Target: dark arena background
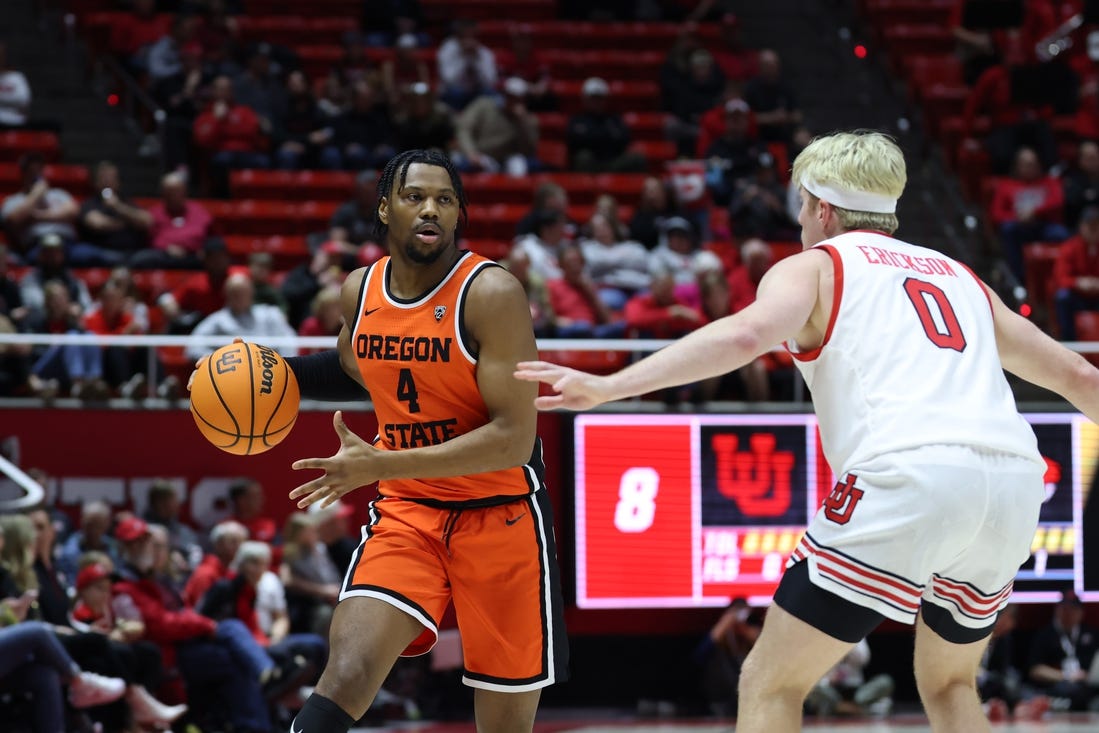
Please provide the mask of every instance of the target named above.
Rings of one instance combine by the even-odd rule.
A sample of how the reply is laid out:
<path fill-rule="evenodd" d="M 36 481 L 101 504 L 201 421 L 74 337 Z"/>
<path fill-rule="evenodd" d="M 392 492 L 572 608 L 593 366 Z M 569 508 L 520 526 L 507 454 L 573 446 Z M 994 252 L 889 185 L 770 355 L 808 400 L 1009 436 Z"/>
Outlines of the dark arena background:
<path fill-rule="evenodd" d="M 334 454 L 333 408 L 360 437 L 376 435 L 372 405 L 304 403 L 291 435 L 266 453 L 244 457 L 219 451 L 201 436 L 189 411 L 185 385 L 195 359 L 239 335 L 288 355 L 332 347 L 340 327 L 339 286 L 349 272 L 385 254 L 373 231 L 378 173 L 392 155 L 414 147 L 442 150 L 462 173 L 470 214 L 459 245 L 504 264 L 526 287 L 542 358 L 601 373 L 612 372 L 703 324 L 751 304 L 764 271 L 801 248 L 791 163 L 813 136 L 841 129 L 877 129 L 894 137 L 909 166 L 896 235 L 967 263 L 1015 312 L 1099 364 L 1099 5 L 1091 0 L 255 0 L 4 0 L 0 12 L 0 563 L 14 584 L 0 589 L 1 658 L 6 630 L 46 620 L 82 668 L 114 676 L 67 640 L 97 579 L 81 572 L 83 552 L 99 549 L 110 564 L 137 518 L 170 528 L 164 561 L 185 609 L 206 610 L 187 584 L 202 563 L 221 570 L 210 532 L 235 517 L 269 548 L 269 568 L 282 582 L 290 630 L 325 635 L 333 580 L 297 562 L 334 516 L 298 512 L 286 495 L 301 482 L 293 460 Z M 735 729 L 737 665 L 765 614 L 792 549 L 837 480 L 822 455 L 812 402 L 787 353 L 776 350 L 724 379 L 617 403 L 587 414 L 539 415 L 571 646 L 570 681 L 544 689 L 536 731 L 727 731 Z M 981 689 L 996 730 L 1099 731 L 1099 429 L 1059 397 L 1011 377 L 1012 388 L 1046 458 L 1046 503 L 988 671 L 1007 685 Z M 869 658 L 845 666 L 806 706 L 807 730 L 928 731 L 912 675 L 913 630 L 888 621 L 867 639 Z M 359 726 L 471 732 L 473 693 L 461 683 L 461 648 L 452 611 L 431 654 L 400 661 Z M 65 703 L 65 730 L 228 732 L 224 687 L 187 692 L 175 660 L 164 658 L 146 693 L 96 708 Z M 1080 603 L 1085 624 L 1078 660 L 1088 681 L 1077 698 L 1058 697 L 1030 673 L 1045 658 L 1055 614 Z M 292 656 L 263 690 L 272 731 L 286 731 L 324 660 Z M 0 664 L 0 731 L 33 731 L 34 701 L 21 678 Z M 345 536 L 357 544 L 374 486 L 346 496 Z M 166 706 L 187 702 L 191 709 L 166 721 Z"/>

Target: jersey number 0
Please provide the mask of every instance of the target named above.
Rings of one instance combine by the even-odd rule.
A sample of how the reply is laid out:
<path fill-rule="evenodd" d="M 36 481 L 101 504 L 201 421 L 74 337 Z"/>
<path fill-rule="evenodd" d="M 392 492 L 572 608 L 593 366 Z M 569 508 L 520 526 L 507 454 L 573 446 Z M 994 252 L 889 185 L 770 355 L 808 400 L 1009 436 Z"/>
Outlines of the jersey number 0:
<path fill-rule="evenodd" d="M 950 349 L 960 352 L 965 351 L 966 341 L 956 315 L 944 291 L 931 283 L 913 278 L 907 278 L 903 286 L 917 313 L 928 339 L 939 348 Z M 932 312 L 933 307 L 937 314 Z"/>

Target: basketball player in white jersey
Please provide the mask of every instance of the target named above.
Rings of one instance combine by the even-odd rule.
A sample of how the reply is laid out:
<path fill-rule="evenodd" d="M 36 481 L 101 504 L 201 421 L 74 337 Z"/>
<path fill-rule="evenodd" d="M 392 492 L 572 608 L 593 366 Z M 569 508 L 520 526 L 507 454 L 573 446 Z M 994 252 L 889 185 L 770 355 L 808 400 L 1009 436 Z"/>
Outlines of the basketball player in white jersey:
<path fill-rule="evenodd" d="M 916 624 L 915 672 L 919 691 L 934 732 L 989 730 L 975 688 L 976 670 L 999 612 L 1008 601 L 1019 565 L 1028 557 L 1043 496 L 1044 465 L 1032 430 L 1018 413 L 1003 369 L 1062 395 L 1092 420 L 1099 420 L 1099 371 L 1010 310 L 964 265 L 937 252 L 894 239 L 896 203 L 907 181 L 903 154 L 889 138 L 876 132 L 834 134 L 814 140 L 795 160 L 792 176 L 800 185 L 803 252 L 779 262 L 763 277 L 755 304 L 707 326 L 614 375 L 595 376 L 543 362 L 519 363 L 516 377 L 549 383 L 555 394 L 537 398 L 538 408 L 584 410 L 605 402 L 695 382 L 740 368 L 781 342 L 791 351 L 812 393 L 825 454 L 839 480 L 792 555 L 758 641 L 746 661 L 740 682 L 737 733 L 800 731 L 802 700 L 824 673 L 885 618 Z"/>

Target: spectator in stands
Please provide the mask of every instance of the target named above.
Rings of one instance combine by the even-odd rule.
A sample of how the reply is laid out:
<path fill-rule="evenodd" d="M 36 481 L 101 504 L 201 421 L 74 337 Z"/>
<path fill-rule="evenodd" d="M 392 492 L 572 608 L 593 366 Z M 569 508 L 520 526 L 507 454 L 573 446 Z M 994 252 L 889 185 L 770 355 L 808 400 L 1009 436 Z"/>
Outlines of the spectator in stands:
<path fill-rule="evenodd" d="M 20 288 L 8 272 L 8 253 L 6 245 L 0 244 L 0 334 L 15 334 L 27 311 L 23 306 Z M 26 388 L 30 369 L 29 357 L 32 346 L 23 344 L 2 344 L 0 348 L 0 396 L 13 396 Z"/>
<path fill-rule="evenodd" d="M 679 89 L 687 82 L 690 75 L 690 58 L 695 51 L 703 48 L 698 32 L 697 23 L 687 22 L 682 24 L 676 38 L 668 52 L 659 72 L 659 80 L 661 89 L 662 105 L 665 110 L 671 110 L 675 104 L 675 97 Z"/>
<path fill-rule="evenodd" d="M 358 545 L 359 541 L 351 536 L 349 521 L 354 514 L 354 510 L 351 505 L 338 500 L 323 509 L 318 502 L 309 506 L 308 514 L 313 517 L 318 538 L 321 543 L 325 545 L 329 556 L 336 568 L 342 573 L 349 567 Z"/>
<path fill-rule="evenodd" d="M 1063 224 L 1063 193 L 1059 180 L 1045 173 L 1035 151 L 1030 148 L 1022 148 L 1015 155 L 1014 176 L 996 181 L 990 213 L 990 217 L 999 230 L 1006 260 L 1018 282 L 1025 282 L 1023 259 L 1023 246 L 1034 241 L 1047 241 L 1060 242 L 1070 235 Z"/>
<path fill-rule="evenodd" d="M 764 49 L 759 52 L 759 73 L 745 84 L 744 99 L 754 112 L 759 131 L 760 139 L 766 142 L 790 142 L 794 129 L 801 123 L 802 115 L 791 87 L 783 78 L 780 58 L 774 50 Z"/>
<path fill-rule="evenodd" d="M 224 74 L 234 78 L 238 77 L 243 71 L 235 60 L 243 55 L 238 48 L 237 39 L 240 29 L 236 18 L 231 12 L 238 14 L 242 11 L 239 0 L 202 0 L 203 6 L 194 10 L 201 20 L 193 37 L 201 46 L 207 69 L 214 76 Z M 183 15 L 188 14 L 184 8 Z"/>
<path fill-rule="evenodd" d="M 420 45 L 427 45 L 431 41 L 418 29 L 423 19 L 422 9 L 418 0 L 371 0 L 363 3 L 362 28 L 367 46 L 382 47 L 393 46 L 394 40 L 405 34 L 414 34 L 419 40 Z"/>
<path fill-rule="evenodd" d="M 554 212 L 567 217 L 569 203 L 567 191 L 559 184 L 549 181 L 543 181 L 537 185 L 534 191 L 531 210 L 526 213 L 517 225 L 517 236 L 531 234 L 535 232 L 544 212 Z M 570 221 L 566 226 L 566 232 L 570 237 L 575 231 L 575 227 Z"/>
<path fill-rule="evenodd" d="M 670 339 L 680 337 L 706 323 L 706 318 L 700 309 L 692 305 L 677 292 L 676 272 L 656 262 L 651 271 L 651 286 L 648 292 L 636 295 L 627 302 L 624 313 L 628 327 L 644 338 Z"/>
<path fill-rule="evenodd" d="M 630 131 L 621 115 L 608 109 L 609 84 L 600 77 L 589 77 L 582 86 L 583 109 L 568 120 L 566 136 L 571 169 L 583 172 L 642 172 L 648 167 L 644 156 L 628 150 L 630 143 Z"/>
<path fill-rule="evenodd" d="M 662 89 L 662 95 L 665 100 L 665 111 L 672 115 L 669 128 L 670 137 L 676 142 L 681 155 L 691 157 L 695 150 L 701 116 L 715 105 L 724 88 L 725 80 L 708 50 L 700 48 L 690 54 L 687 76 L 672 89 Z"/>
<path fill-rule="evenodd" d="M 381 93 L 374 83 L 362 79 L 351 86 L 351 107 L 334 121 L 332 136 L 320 153 L 322 167 L 335 170 L 340 169 L 355 170 L 380 168 L 394 153 L 395 135 L 389 113 Z"/>
<path fill-rule="evenodd" d="M 519 77 L 528 83 L 528 89 L 526 97 L 527 106 L 534 112 L 549 112 L 558 109 L 558 100 L 552 89 L 552 78 L 549 65 L 541 53 L 535 48 L 530 28 L 527 24 L 517 24 L 512 27 L 509 35 L 511 43 L 510 53 L 501 60 L 501 72 L 504 77 Z"/>
<path fill-rule="evenodd" d="M 600 299 L 612 311 L 620 311 L 631 296 L 648 287 L 650 283 L 649 254 L 643 245 L 635 241 L 619 238 L 605 216 L 595 213 L 588 224 L 588 236 L 580 239 L 580 246 L 586 266 L 587 273 L 598 288 Z"/>
<path fill-rule="evenodd" d="M 727 13 L 722 16 L 719 28 L 719 44 L 713 52 L 715 63 L 727 79 L 743 82 L 757 76 L 759 67 L 759 54 L 756 50 L 745 47 L 738 17 L 732 13 Z"/>
<path fill-rule="evenodd" d="M 144 325 L 136 319 L 133 311 L 127 308 L 126 293 L 116 280 L 108 280 L 101 288 L 95 304 L 84 316 L 83 325 L 86 332 L 102 335 L 135 335 L 145 333 Z M 142 399 L 147 386 L 147 350 L 129 346 L 106 346 L 101 349 L 103 376 L 108 385 L 126 399 Z"/>
<path fill-rule="evenodd" d="M 92 304 L 90 294 L 85 283 L 74 275 L 66 263 L 64 247 L 61 238 L 54 234 L 46 234 L 37 252 L 36 266 L 24 275 L 20 282 L 20 296 L 23 305 L 31 315 L 41 316 L 46 307 L 46 298 L 45 287 L 48 282 L 55 281 L 61 284 L 68 294 L 72 317 L 79 319 Z"/>
<path fill-rule="evenodd" d="M 1094 657 L 1099 649 L 1099 631 L 1085 624 L 1083 603 L 1072 591 L 1066 591 L 1054 608 L 1052 623 L 1036 632 L 1032 640 L 1029 658 L 1029 682 L 1050 697 L 1053 709 L 1095 710 L 1099 694 L 1099 686 L 1088 681 L 1088 673 Z"/>
<path fill-rule="evenodd" d="M 259 251 L 250 253 L 248 260 L 248 267 L 254 290 L 254 301 L 258 304 L 275 306 L 285 313 L 287 308 L 285 300 L 275 282 L 274 259 L 271 253 L 266 251 Z"/>
<path fill-rule="evenodd" d="M 229 271 L 230 259 L 225 241 L 217 237 L 209 237 L 203 245 L 203 272 L 194 274 L 180 284 L 172 292 L 162 294 L 158 299 L 158 304 L 169 323 L 169 331 L 173 333 L 189 333 L 199 320 L 216 312 L 224 302 L 224 290 Z"/>
<path fill-rule="evenodd" d="M 419 46 L 417 36 L 410 34 L 406 34 L 399 37 L 392 57 L 386 59 L 383 63 L 381 69 L 382 82 L 386 97 L 390 104 L 395 106 L 401 103 L 409 89 L 416 85 L 428 86 L 431 82 L 430 72 L 426 63 L 417 53 Z"/>
<path fill-rule="evenodd" d="M 708 110 L 699 119 L 699 133 L 694 154 L 702 159 L 713 143 L 723 135 L 726 129 L 726 119 L 733 102 L 742 102 L 746 108 L 748 103 L 743 101 L 743 85 L 740 81 L 727 80 L 724 90 L 716 105 Z M 758 141 L 758 129 L 749 107 L 747 114 L 748 119 L 747 136 L 754 141 Z"/>
<path fill-rule="evenodd" d="M 245 527 L 248 531 L 248 537 L 253 540 L 270 543 L 276 543 L 278 539 L 277 526 L 275 520 L 264 512 L 266 496 L 259 481 L 245 478 L 237 481 L 230 486 L 228 496 L 231 507 L 231 518 Z"/>
<path fill-rule="evenodd" d="M 271 44 L 262 43 L 257 45 L 248 58 L 248 64 L 244 74 L 234 80 L 233 94 L 236 103 L 252 110 L 256 114 L 262 133 L 269 136 L 284 126 L 287 112 L 287 90 L 278 76 L 273 71 Z"/>
<path fill-rule="evenodd" d="M 1058 249 L 1054 270 L 1056 316 L 1059 338 L 1065 341 L 1077 341 L 1075 322 L 1078 312 L 1091 310 L 1099 311 L 1099 205 L 1086 207 L 1081 215 L 1077 235 L 1063 242 Z"/>
<path fill-rule="evenodd" d="M 752 610 L 744 598 L 735 598 L 716 623 L 709 631 L 693 654 L 694 660 L 702 666 L 702 685 L 713 712 L 721 717 L 734 715 L 736 711 L 737 695 L 740 674 L 744 661 L 759 635 L 761 628 L 760 619 L 753 616 Z"/>
<path fill-rule="evenodd" d="M 562 245 L 569 241 L 566 235 L 566 217 L 562 214 L 551 211 L 544 211 L 540 216 L 534 233 L 516 238 L 513 248 L 524 251 L 529 258 L 531 271 L 547 282 L 562 278 L 562 272 L 559 265 L 558 254 Z"/>
<path fill-rule="evenodd" d="M 347 106 L 348 90 L 334 73 L 330 73 L 325 78 L 317 99 L 317 105 L 325 124 L 331 126 L 338 117 L 343 114 Z"/>
<path fill-rule="evenodd" d="M 995 175 L 1007 174 L 1018 151 L 1025 146 L 1035 150 L 1044 168 L 1052 167 L 1058 160 L 1056 142 L 1048 119 L 1052 111 L 1047 107 L 1039 107 L 1012 93 L 1012 70 L 1021 63 L 1020 51 L 1010 55 L 1002 62 L 988 68 L 982 72 L 966 100 L 963 112 L 963 145 L 972 151 L 981 148 L 976 139 L 978 115 L 987 115 L 991 126 L 984 143 Z"/>
<path fill-rule="evenodd" d="M 345 274 L 341 265 L 344 255 L 343 248 L 339 242 L 330 241 L 322 245 L 312 256 L 310 260 L 293 269 L 287 276 L 282 285 L 282 293 L 288 305 L 288 319 L 291 324 L 302 324 L 310 312 L 312 301 L 321 290 L 327 287 L 338 287 L 342 282 Z"/>
<path fill-rule="evenodd" d="M 180 519 L 181 499 L 176 487 L 169 481 L 157 478 L 149 487 L 147 510 L 142 517 L 151 525 L 164 526 L 168 539 L 169 560 L 173 565 L 184 568 L 188 573 L 201 562 L 203 555 L 201 542 L 196 531 Z"/>
<path fill-rule="evenodd" d="M 770 397 L 770 384 L 767 355 L 763 355 L 737 371 L 698 382 L 689 394 L 693 402 L 703 403 L 723 398 L 734 398 L 749 401 L 767 401 Z M 698 281 L 702 311 L 708 321 L 714 321 L 733 313 L 732 302 L 729 284 L 724 274 L 715 270 L 709 270 L 699 275 Z"/>
<path fill-rule="evenodd" d="M 578 244 L 568 243 L 560 247 L 558 255 L 562 277 L 549 280 L 547 284 L 551 306 L 555 315 L 554 324 L 557 338 L 618 338 L 624 335 L 626 326 L 624 322 L 616 318 L 601 298 L 599 289 L 586 270 L 583 254 Z"/>
<path fill-rule="evenodd" d="M 760 239 L 749 239 L 740 246 L 739 255 L 739 263 L 727 274 L 731 297 L 730 301 L 732 312 L 739 312 L 755 301 L 758 286 L 762 278 L 774 263 L 774 257 L 771 245 Z"/>
<path fill-rule="evenodd" d="M 122 562 L 116 571 L 119 577 L 112 590 L 118 599 L 121 617 L 142 621 L 145 627 L 145 638 L 159 645 L 166 668 L 177 667 L 185 683 L 189 700 L 194 708 L 205 707 L 213 713 L 223 713 L 230 719 L 234 730 L 250 733 L 267 733 L 271 727 L 261 685 L 271 678 L 273 665 L 245 627 L 237 621 L 216 622 L 186 606 L 172 588 L 158 581 L 154 574 L 155 557 L 148 525 L 139 518 L 131 517 L 119 524 L 115 534 L 120 543 Z"/>
<path fill-rule="evenodd" d="M 332 561 L 325 546 L 320 542 L 317 534 L 315 517 L 302 512 L 295 512 L 288 517 L 285 527 L 282 563 L 280 574 L 286 589 L 292 630 L 326 635 L 333 610 L 339 596 L 342 574 Z"/>
<path fill-rule="evenodd" d="M 1066 173 L 1061 179 L 1065 203 L 1065 226 L 1071 229 L 1076 227 L 1079 222 L 1082 211 L 1087 207 L 1099 204 L 1099 143 L 1093 140 L 1085 140 L 1079 144 L 1076 166 Z"/>
<path fill-rule="evenodd" d="M 707 184 L 715 204 L 728 207 L 741 180 L 749 178 L 756 169 L 764 149 L 749 132 L 750 109 L 744 100 L 734 99 L 725 103 L 725 122 L 724 133 L 712 143 L 705 153 L 707 164 Z M 784 190 L 782 200 L 786 200 Z"/>
<path fill-rule="evenodd" d="M 312 300 L 309 317 L 305 318 L 298 330 L 299 335 L 309 337 L 338 336 L 342 327 L 342 309 L 339 286 L 331 285 L 320 290 Z"/>
<path fill-rule="evenodd" d="M 81 206 L 78 218 L 83 240 L 89 245 L 98 248 L 100 259 L 104 261 L 116 260 L 111 265 L 120 264 L 138 250 L 145 246 L 148 233 L 153 224 L 152 214 L 132 203 L 122 190 L 118 167 L 113 162 L 103 161 L 96 166 L 93 185 L 96 192 Z"/>
<path fill-rule="evenodd" d="M 90 400 L 102 400 L 108 396 L 109 390 L 102 378 L 102 364 L 99 349 L 93 345 L 56 344 L 37 348 L 33 352 L 33 363 L 30 380 L 33 389 L 37 392 L 56 393 L 58 388 L 68 391 L 74 398 Z M 56 334 L 83 334 L 79 319 L 74 310 L 68 291 L 62 282 L 50 280 L 44 286 L 45 308 L 41 311 L 32 311 L 26 321 L 25 330 L 31 333 Z"/>
<path fill-rule="evenodd" d="M 29 83 L 25 75 L 18 70 L 8 66 L 7 44 L 0 40 L 0 130 L 7 129 L 20 129 L 26 127 L 29 122 L 29 113 L 32 96 Z"/>
<path fill-rule="evenodd" d="M 294 170 L 316 165 L 319 147 L 331 137 L 331 129 L 322 115 L 304 72 L 295 69 L 287 78 L 287 91 L 286 114 L 280 125 L 275 131 L 275 160 L 277 168 Z"/>
<path fill-rule="evenodd" d="M 441 102 L 437 101 L 428 83 L 414 83 L 405 91 L 400 105 L 395 112 L 396 146 L 399 151 L 415 149 L 433 149 L 448 154 L 455 144 L 455 129 L 452 114 L 449 108 Z"/>
<path fill-rule="evenodd" d="M 437 53 L 438 76 L 441 88 L 439 98 L 456 110 L 462 110 L 480 95 L 492 95 L 497 87 L 498 72 L 495 54 L 478 40 L 476 22 L 469 20 L 457 20 L 454 24 L 454 33 L 439 46 Z"/>
<path fill-rule="evenodd" d="M 990 642 L 983 654 L 977 677 L 977 689 L 991 722 L 1006 720 L 1012 711 L 1016 710 L 1022 696 L 1021 687 L 1021 676 L 1014 662 L 1015 655 L 1014 632 L 1017 622 L 1017 606 L 1012 604 L 1005 607 L 998 616 L 990 638 Z"/>
<path fill-rule="evenodd" d="M 615 238 L 623 241 L 629 237 L 629 230 L 627 224 L 623 222 L 619 213 L 620 209 L 617 199 L 611 194 L 604 193 L 598 196 L 595 202 L 593 215 L 600 215 L 610 228 Z"/>
<path fill-rule="evenodd" d="M 210 544 L 212 552 L 204 556 L 201 562 L 187 580 L 182 593 L 182 600 L 188 605 L 197 608 L 206 592 L 218 581 L 232 577 L 230 566 L 240 547 L 249 537 L 248 529 L 238 522 L 230 520 L 218 524 L 210 531 Z"/>
<path fill-rule="evenodd" d="M 289 623 L 282 624 L 277 638 L 270 637 L 261 626 L 256 609 L 260 583 L 269 570 L 271 561 L 271 547 L 263 542 L 247 541 L 242 543 L 230 563 L 231 573 L 213 583 L 204 596 L 199 609 L 203 614 L 216 619 L 232 618 L 240 620 L 273 659 L 285 666 L 305 667 L 306 663 L 312 664 L 311 670 L 302 670 L 301 679 L 295 680 L 299 685 L 316 680 L 327 656 L 327 644 L 321 636 L 311 633 L 289 634 Z"/>
<path fill-rule="evenodd" d="M 249 275 L 242 273 L 229 275 L 225 283 L 225 306 L 202 320 L 195 327 L 191 335 L 198 337 L 225 337 L 227 343 L 233 337 L 251 337 L 260 342 L 269 337 L 295 336 L 295 332 L 280 309 L 274 306 L 255 303 L 253 284 Z M 187 348 L 188 357 L 198 359 L 212 352 L 217 347 L 204 344 L 196 344 Z M 285 356 L 296 355 L 297 349 L 286 346 L 274 346 L 274 350 Z"/>
<path fill-rule="evenodd" d="M 267 141 L 259 118 L 255 111 L 235 100 L 232 80 L 227 76 L 219 76 L 212 83 L 212 100 L 207 109 L 194 121 L 194 141 L 199 148 L 209 153 L 215 189 L 224 194 L 228 194 L 228 170 L 242 168 L 268 168 L 271 160 L 267 154 Z"/>
<path fill-rule="evenodd" d="M 507 173 L 514 176 L 521 176 L 538 169 L 536 157 L 539 133 L 539 119 L 527 110 L 524 100 L 527 88 L 526 82 L 516 77 L 505 80 L 503 87 L 503 101 L 494 96 L 481 96 L 468 105 L 457 118 L 456 132 L 458 152 L 453 156 L 460 170 L 467 172 Z"/>
<path fill-rule="evenodd" d="M 131 71 L 140 74 L 146 70 L 148 52 L 160 39 L 170 34 L 172 22 L 171 16 L 157 13 L 156 0 L 133 0 L 131 11 L 123 14 L 114 20 L 111 29 L 109 45 L 111 52 L 121 59 L 129 66 Z"/>
<path fill-rule="evenodd" d="M 674 215 L 681 216 L 674 205 L 673 196 L 663 182 L 655 177 L 647 177 L 643 184 L 641 194 L 629 224 L 630 237 L 650 250 L 657 247 L 667 218 Z"/>
<path fill-rule="evenodd" d="M 342 83 L 350 87 L 359 82 L 366 82 L 378 85 L 381 81 L 379 67 L 366 53 L 365 47 L 353 36 L 348 35 L 343 38 L 343 57 L 332 67 L 331 72 L 339 77 Z"/>
<path fill-rule="evenodd" d="M 154 205 L 150 212 L 152 222 L 149 232 L 151 247 L 135 254 L 131 260 L 134 268 L 192 269 L 201 266 L 201 257 L 204 245 L 212 234 L 213 218 L 201 204 L 187 199 L 187 179 L 180 171 L 164 175 L 161 182 L 161 202 Z"/>
<path fill-rule="evenodd" d="M 87 502 L 82 506 L 79 529 L 63 542 L 57 554 L 57 568 L 67 579 L 74 580 L 79 570 L 79 558 L 84 552 L 95 551 L 105 553 L 114 564 L 118 562 L 117 544 L 109 535 L 112 523 L 112 510 L 105 501 L 96 500 Z"/>
<path fill-rule="evenodd" d="M 377 185 L 377 170 L 366 170 L 357 174 L 352 198 L 339 206 L 330 218 L 326 241 L 344 242 L 354 246 L 341 249 L 342 254 L 355 254 L 355 249 L 373 240 L 374 213 L 376 205 Z"/>
<path fill-rule="evenodd" d="M 789 217 L 786 198 L 787 190 L 778 177 L 774 157 L 766 151 L 759 155 L 753 175 L 737 180 L 729 207 L 734 232 L 737 237 L 759 237 L 769 240 L 798 240 L 799 226 Z"/>
<path fill-rule="evenodd" d="M 25 316 L 27 310 L 24 306 L 20 287 L 16 280 L 12 277 L 9 269 L 10 261 L 8 247 L 0 242 L 0 317 L 12 324 L 20 322 Z"/>
<path fill-rule="evenodd" d="M 869 664 L 871 653 L 869 645 L 865 638 L 855 645 L 820 681 L 807 697 L 805 705 L 819 716 L 844 715 L 887 714 L 892 706 L 893 678 L 883 673 L 866 680 L 864 669 Z"/>
<path fill-rule="evenodd" d="M 150 46 L 147 56 L 147 70 L 151 84 L 155 85 L 163 80 L 178 74 L 183 69 L 182 54 L 183 49 L 194 37 L 199 25 L 199 19 L 193 16 L 178 15 L 172 23 L 170 31 Z"/>
<path fill-rule="evenodd" d="M 650 271 L 671 272 L 676 282 L 677 288 L 681 288 L 678 294 L 696 307 L 700 302 L 698 295 L 697 278 L 700 273 L 709 270 L 722 270 L 721 260 L 713 253 L 698 247 L 694 228 L 687 219 L 680 217 L 671 217 L 665 224 L 665 234 L 663 242 L 650 253 Z"/>
<path fill-rule="evenodd" d="M 7 197 L 0 208 L 0 219 L 12 240 L 26 258 L 31 261 L 35 260 L 34 252 L 46 235 L 57 235 L 67 250 L 67 258 L 73 266 L 90 266 L 96 264 L 96 252 L 83 247 L 77 243 L 75 224 L 79 208 L 72 196 L 63 189 L 52 187 L 44 174 L 45 162 L 39 153 L 26 153 L 20 159 L 19 164 L 22 181 L 21 191 Z"/>
<path fill-rule="evenodd" d="M 163 153 L 165 167 L 169 170 L 175 170 L 181 166 L 194 165 L 192 159 L 192 127 L 201 109 L 200 96 L 211 78 L 203 69 L 201 45 L 191 42 L 182 48 L 180 53 L 181 65 L 179 71 L 158 81 L 151 85 L 150 92 L 153 98 L 165 112 Z"/>
<path fill-rule="evenodd" d="M 520 283 L 524 289 L 528 300 L 535 335 L 540 338 L 553 336 L 555 315 L 551 306 L 545 279 L 531 270 L 530 257 L 524 249 L 512 248 L 503 264 Z"/>

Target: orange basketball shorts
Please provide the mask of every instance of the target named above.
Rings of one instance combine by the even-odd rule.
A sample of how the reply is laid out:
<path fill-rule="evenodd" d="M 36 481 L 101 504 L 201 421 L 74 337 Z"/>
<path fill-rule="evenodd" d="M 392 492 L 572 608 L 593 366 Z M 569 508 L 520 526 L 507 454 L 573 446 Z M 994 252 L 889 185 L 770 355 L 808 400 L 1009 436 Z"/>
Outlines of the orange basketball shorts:
<path fill-rule="evenodd" d="M 453 601 L 463 649 L 465 685 L 508 693 L 538 689 L 566 679 L 568 650 L 551 509 L 545 489 L 506 504 L 485 508 L 438 508 L 390 497 L 377 499 L 370 505 L 370 523 L 362 527 L 362 540 L 349 566 L 340 597 L 373 597 L 403 610 L 424 625 L 424 632 L 403 652 L 404 657 L 428 653 L 438 638 L 438 625 L 449 603 Z"/>

